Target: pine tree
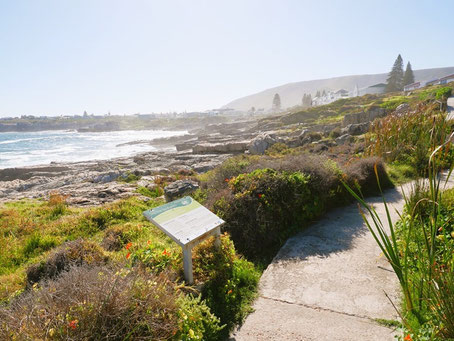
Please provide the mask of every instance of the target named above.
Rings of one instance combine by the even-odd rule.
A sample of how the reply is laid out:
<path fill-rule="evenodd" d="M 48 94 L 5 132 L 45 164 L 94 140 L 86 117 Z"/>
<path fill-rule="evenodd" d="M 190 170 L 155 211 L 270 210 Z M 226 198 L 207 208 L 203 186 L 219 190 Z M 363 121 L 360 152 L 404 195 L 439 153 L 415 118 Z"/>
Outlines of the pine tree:
<path fill-rule="evenodd" d="M 327 95 L 325 90 L 323 90 L 322 95 L 322 97 L 325 97 Z"/>
<path fill-rule="evenodd" d="M 406 68 L 403 79 L 403 86 L 405 86 L 411 84 L 415 82 L 415 79 L 411 64 L 412 63 L 408 62 Z"/>
<path fill-rule="evenodd" d="M 316 95 L 316 97 L 320 97 L 321 95 L 320 90 L 317 90 Z"/>
<path fill-rule="evenodd" d="M 312 98 L 311 94 L 306 94 L 306 92 L 303 96 L 302 102 L 302 106 L 304 107 L 308 107 L 312 106 Z"/>
<path fill-rule="evenodd" d="M 404 75 L 403 68 L 403 61 L 401 55 L 399 54 L 395 61 L 391 71 L 388 75 L 387 84 L 385 90 L 387 92 L 392 92 L 399 91 L 403 90 L 403 79 Z"/>
<path fill-rule="evenodd" d="M 281 109 L 281 99 L 278 93 L 277 92 L 274 96 L 273 100 L 272 109 L 275 111 L 280 111 Z"/>

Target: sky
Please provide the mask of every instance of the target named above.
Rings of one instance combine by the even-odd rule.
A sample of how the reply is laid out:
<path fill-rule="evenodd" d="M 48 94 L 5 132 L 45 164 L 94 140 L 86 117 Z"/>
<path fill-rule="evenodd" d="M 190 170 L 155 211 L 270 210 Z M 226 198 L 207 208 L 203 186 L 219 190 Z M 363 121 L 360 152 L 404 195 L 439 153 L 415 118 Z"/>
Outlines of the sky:
<path fill-rule="evenodd" d="M 454 47 L 453 0 L 323 0 L 206 0 L 0 0 L 0 116 L 81 114 L 85 111 L 96 114 L 127 114 L 178 111 L 195 111 L 217 108 L 237 98 L 285 83 L 347 75 L 381 73 L 389 71 L 397 55 L 401 53 L 405 62 L 410 60 L 414 69 L 454 66 Z"/>

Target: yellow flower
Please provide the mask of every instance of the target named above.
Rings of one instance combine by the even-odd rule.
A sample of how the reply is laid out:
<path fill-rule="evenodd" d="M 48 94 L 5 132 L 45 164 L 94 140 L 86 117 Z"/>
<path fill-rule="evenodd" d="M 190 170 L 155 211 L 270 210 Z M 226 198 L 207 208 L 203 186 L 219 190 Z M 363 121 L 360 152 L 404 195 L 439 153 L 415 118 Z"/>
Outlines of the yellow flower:
<path fill-rule="evenodd" d="M 49 329 L 48 334 L 51 338 L 52 337 L 55 335 L 55 330 L 56 329 L 53 328 Z"/>
<path fill-rule="evenodd" d="M 189 333 L 188 331 L 190 337 L 193 338 L 195 335 L 194 331 L 191 329 L 189 329 Z"/>

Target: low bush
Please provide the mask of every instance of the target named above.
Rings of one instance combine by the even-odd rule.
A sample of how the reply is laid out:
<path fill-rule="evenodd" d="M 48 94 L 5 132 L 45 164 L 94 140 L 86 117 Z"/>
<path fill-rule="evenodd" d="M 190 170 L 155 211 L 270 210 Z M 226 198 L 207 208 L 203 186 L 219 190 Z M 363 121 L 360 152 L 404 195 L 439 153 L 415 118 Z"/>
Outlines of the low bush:
<path fill-rule="evenodd" d="M 259 169 L 247 174 L 241 174 L 229 182 L 231 189 L 231 194 L 216 202 L 213 209 L 226 221 L 224 227 L 231 235 L 238 250 L 248 258 L 257 260 L 265 253 L 269 258 L 276 252 L 278 247 L 291 235 L 319 215 L 324 207 L 319 195 L 311 190 L 309 183 L 310 177 L 299 172 L 281 172 L 269 169 Z"/>
<path fill-rule="evenodd" d="M 242 323 L 245 318 L 251 311 L 251 303 L 255 297 L 260 274 L 253 264 L 244 259 L 238 257 L 233 244 L 228 235 L 225 234 L 221 236 L 221 245 L 219 249 L 215 247 L 214 238 L 211 238 L 195 248 L 193 259 L 195 280 L 200 283 L 204 283 L 202 291 L 202 297 L 215 315 L 219 317 L 222 324 L 227 326 L 222 332 L 225 338 L 228 336 L 228 332 L 236 325 Z"/>
<path fill-rule="evenodd" d="M 387 110 L 391 111 L 395 110 L 398 106 L 404 103 L 408 103 L 410 100 L 408 97 L 404 96 L 395 96 L 385 99 L 380 105 L 380 107 L 384 108 Z"/>
<path fill-rule="evenodd" d="M 179 331 L 175 336 L 175 340 L 184 341 L 202 340 L 207 341 L 219 341 L 224 333 L 225 325 L 221 325 L 219 318 L 214 315 L 201 297 L 202 296 L 194 297 L 187 295 L 179 298 L 177 302 L 179 306 L 178 316 L 179 318 Z"/>
<path fill-rule="evenodd" d="M 177 302 L 178 294 L 163 273 L 158 276 L 135 269 L 118 270 L 105 267 L 73 267 L 56 279 L 45 282 L 15 299 L 6 307 L 0 308 L 0 340 L 126 340 L 168 340 L 178 333 L 178 307 Z"/>
<path fill-rule="evenodd" d="M 369 158 L 360 159 L 346 167 L 345 171 L 347 175 L 347 182 L 354 183 L 354 186 L 360 190 L 362 195 L 372 195 L 381 193 L 377 180 L 377 175 L 382 188 L 388 188 L 393 187 L 393 184 L 389 178 L 384 165 L 380 158 L 374 157 Z"/>
<path fill-rule="evenodd" d="M 55 278 L 72 267 L 86 265 L 93 266 L 97 266 L 107 263 L 107 256 L 102 252 L 101 248 L 96 244 L 85 240 L 79 239 L 62 245 L 49 256 L 46 260 L 31 266 L 27 269 L 27 284 L 32 285 L 41 281 Z"/>
<path fill-rule="evenodd" d="M 382 162 L 379 158 L 360 159 L 341 169 L 336 163 L 322 156 L 300 153 L 276 157 L 264 156 L 246 166 L 243 173 L 224 182 L 229 186 L 216 191 L 209 192 L 206 204 L 227 222 L 223 228 L 230 234 L 239 252 L 251 260 L 268 263 L 287 238 L 301 230 L 328 209 L 350 202 L 351 198 L 340 181 L 344 181 L 361 190 L 364 195 L 377 194 L 378 190 L 375 174 L 375 168 L 377 169 L 383 189 L 392 186 Z"/>

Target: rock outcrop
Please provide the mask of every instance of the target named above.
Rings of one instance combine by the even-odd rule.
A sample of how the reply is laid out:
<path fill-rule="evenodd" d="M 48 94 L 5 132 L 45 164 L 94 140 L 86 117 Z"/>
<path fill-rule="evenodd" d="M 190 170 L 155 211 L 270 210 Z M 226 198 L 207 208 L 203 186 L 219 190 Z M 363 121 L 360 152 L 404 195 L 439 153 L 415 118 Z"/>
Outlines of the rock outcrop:
<path fill-rule="evenodd" d="M 342 124 L 343 127 L 345 127 L 352 124 L 356 124 L 370 122 L 376 119 L 377 118 L 382 117 L 386 115 L 386 111 L 385 109 L 380 107 L 375 106 L 370 108 L 366 111 L 363 111 L 356 113 L 349 114 L 345 115 Z"/>
<path fill-rule="evenodd" d="M 351 124 L 342 129 L 341 132 L 342 134 L 357 135 L 361 135 L 365 133 L 369 130 L 370 122 L 364 122 L 366 123 Z"/>
<path fill-rule="evenodd" d="M 249 141 L 234 141 L 236 142 L 216 143 L 203 143 L 195 145 L 192 150 L 194 154 L 219 153 L 242 153 L 248 148 Z"/>
<path fill-rule="evenodd" d="M 164 194 L 167 202 L 169 202 L 194 192 L 195 191 L 199 188 L 199 186 L 197 182 L 189 180 L 179 180 L 172 183 L 164 188 Z"/>
<path fill-rule="evenodd" d="M 259 154 L 264 154 L 267 149 L 273 145 L 278 142 L 278 141 L 277 137 L 273 134 L 271 134 L 263 133 L 254 138 L 247 147 L 250 154 L 261 155 Z"/>

